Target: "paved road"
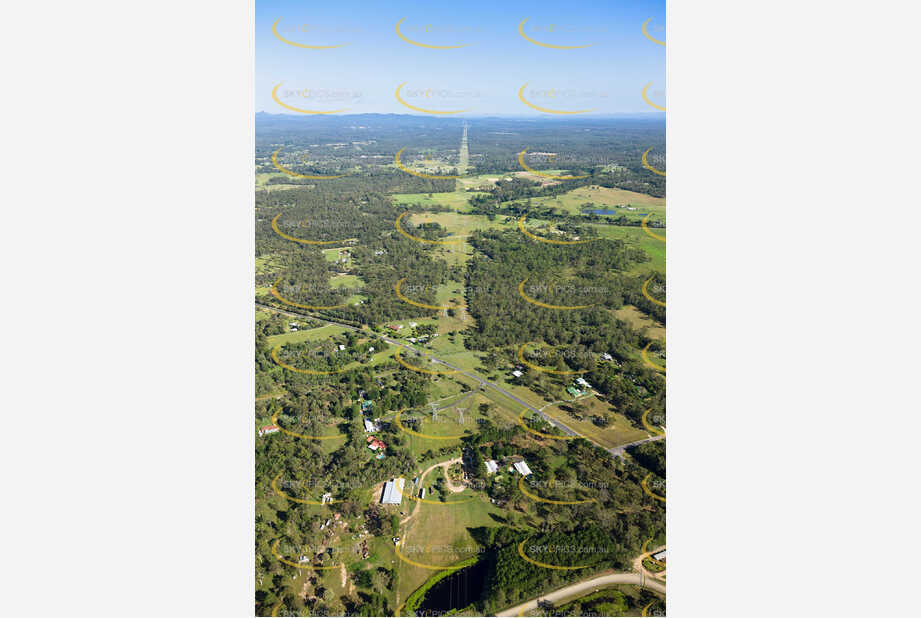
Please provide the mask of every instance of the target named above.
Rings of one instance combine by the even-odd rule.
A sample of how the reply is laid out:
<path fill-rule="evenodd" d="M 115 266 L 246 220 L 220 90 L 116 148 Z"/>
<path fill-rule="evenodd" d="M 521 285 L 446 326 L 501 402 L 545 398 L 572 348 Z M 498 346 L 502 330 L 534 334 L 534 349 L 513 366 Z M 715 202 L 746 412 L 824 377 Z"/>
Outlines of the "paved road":
<path fill-rule="evenodd" d="M 641 574 L 635 573 L 616 573 L 600 576 L 572 584 L 498 613 L 495 616 L 518 616 L 537 608 L 538 601 L 545 601 L 556 603 L 567 598 L 575 596 L 584 596 L 604 586 L 615 584 L 635 584 L 663 594 L 666 592 L 665 585 L 661 582 L 645 577 Z"/>
<path fill-rule="evenodd" d="M 292 317 L 308 317 L 327 324 L 335 325 L 381 339 L 387 343 L 421 355 L 434 362 L 478 382 L 481 386 L 490 388 L 540 416 L 549 423 L 562 431 L 566 435 L 580 437 L 605 450 L 615 456 L 622 456 L 626 448 L 650 441 L 661 439 L 665 436 L 655 436 L 613 448 L 607 448 L 572 429 L 566 425 L 544 413 L 542 408 L 536 408 L 501 386 L 491 382 L 474 372 L 463 369 L 436 357 L 427 352 L 371 331 L 323 318 L 309 312 L 295 313 L 279 309 L 273 306 L 256 303 L 258 307 L 268 309 Z"/>

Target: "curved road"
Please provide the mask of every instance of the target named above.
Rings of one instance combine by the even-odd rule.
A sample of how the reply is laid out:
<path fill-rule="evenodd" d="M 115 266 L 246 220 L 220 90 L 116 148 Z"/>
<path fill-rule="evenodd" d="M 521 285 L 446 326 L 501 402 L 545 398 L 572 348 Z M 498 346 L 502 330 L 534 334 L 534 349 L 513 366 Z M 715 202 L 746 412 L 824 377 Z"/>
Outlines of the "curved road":
<path fill-rule="evenodd" d="M 497 613 L 496 616 L 519 616 L 530 610 L 536 609 L 539 601 L 556 603 L 567 598 L 575 596 L 583 596 L 605 586 L 613 584 L 635 584 L 663 594 L 666 592 L 665 585 L 658 581 L 647 578 L 640 574 L 634 573 L 615 573 L 600 576 L 564 587 L 527 602 Z"/>

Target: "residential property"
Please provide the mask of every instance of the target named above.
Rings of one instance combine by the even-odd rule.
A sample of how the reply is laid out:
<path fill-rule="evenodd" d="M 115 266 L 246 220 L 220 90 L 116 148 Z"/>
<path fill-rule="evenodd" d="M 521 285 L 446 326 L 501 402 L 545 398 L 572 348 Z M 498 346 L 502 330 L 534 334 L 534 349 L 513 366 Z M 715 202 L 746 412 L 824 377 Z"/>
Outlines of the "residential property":
<path fill-rule="evenodd" d="M 258 432 L 260 437 L 268 434 L 277 432 L 281 429 L 276 425 L 268 425 L 260 428 Z"/>
<path fill-rule="evenodd" d="M 666 562 L 666 551 L 667 550 L 663 549 L 651 555 L 652 559 L 658 560 L 662 562 Z"/>
<path fill-rule="evenodd" d="M 324 493 L 321 499 L 321 504 L 326 504 L 332 502 L 332 497 L 331 493 Z"/>
<path fill-rule="evenodd" d="M 344 351 L 346 348 L 347 347 L 343 344 L 339 344 L 338 346 L 338 350 L 340 351 Z"/>
<path fill-rule="evenodd" d="M 588 389 L 592 388 L 591 384 L 587 382 L 584 378 L 580 377 L 576 379 L 576 383 Z"/>
<path fill-rule="evenodd" d="M 399 325 L 387 325 L 387 329 L 388 328 L 394 331 L 398 331 L 402 329 L 404 325 L 400 324 L 397 324 Z"/>
<path fill-rule="evenodd" d="M 364 420 L 363 418 L 364 427 L 366 432 L 371 432 L 375 431 L 375 427 L 373 422 L 366 418 Z"/>
<path fill-rule="evenodd" d="M 523 373 L 519 370 L 514 370 L 513 372 L 512 370 L 512 375 L 517 378 L 518 378 L 522 377 Z"/>
<path fill-rule="evenodd" d="M 381 499 L 381 504 L 387 504 L 400 505 L 402 500 L 402 493 L 406 479 L 398 478 L 385 483 Z"/>
<path fill-rule="evenodd" d="M 382 451 L 386 449 L 386 444 L 381 441 L 374 436 L 368 436 L 367 440 L 368 444 L 368 448 L 373 451 L 381 450 Z"/>
<path fill-rule="evenodd" d="M 485 465 L 489 474 L 495 474 L 498 469 L 498 465 L 496 461 L 492 460 L 486 460 Z"/>
<path fill-rule="evenodd" d="M 425 487 L 424 487 L 420 489 L 419 496 L 420 499 L 425 499 L 426 489 Z"/>
<path fill-rule="evenodd" d="M 613 359 L 612 355 L 608 353 L 603 353 L 601 357 L 603 361 L 612 361 Z"/>
<path fill-rule="evenodd" d="M 526 462 L 522 460 L 513 464 L 514 469 L 522 475 L 526 477 L 532 473 Z"/>

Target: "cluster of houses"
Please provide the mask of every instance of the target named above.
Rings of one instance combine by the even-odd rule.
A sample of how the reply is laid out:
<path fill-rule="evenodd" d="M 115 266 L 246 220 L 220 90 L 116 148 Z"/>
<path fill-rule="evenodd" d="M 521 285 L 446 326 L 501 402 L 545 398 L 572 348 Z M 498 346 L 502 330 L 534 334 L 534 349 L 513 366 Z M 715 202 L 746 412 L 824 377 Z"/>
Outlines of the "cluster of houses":
<path fill-rule="evenodd" d="M 515 365 L 510 374 L 515 378 L 521 378 L 523 375 L 524 368 L 520 365 Z M 614 360 L 613 356 L 609 353 L 605 352 L 600 355 L 600 361 L 607 362 L 613 362 Z M 589 384 L 582 379 L 583 385 L 587 388 L 592 388 Z"/>
<path fill-rule="evenodd" d="M 533 473 L 524 459 L 524 458 L 518 456 L 515 456 L 508 458 L 507 463 L 509 463 L 507 470 L 509 472 L 518 472 L 521 476 L 526 477 Z M 500 465 L 494 460 L 486 460 L 485 464 L 488 474 L 497 474 Z"/>

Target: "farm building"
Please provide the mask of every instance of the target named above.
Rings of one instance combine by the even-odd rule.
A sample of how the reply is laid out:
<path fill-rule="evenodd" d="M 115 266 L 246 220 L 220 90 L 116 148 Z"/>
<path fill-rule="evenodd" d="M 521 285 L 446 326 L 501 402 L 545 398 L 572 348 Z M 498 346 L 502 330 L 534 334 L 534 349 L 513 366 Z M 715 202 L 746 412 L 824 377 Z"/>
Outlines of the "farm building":
<path fill-rule="evenodd" d="M 403 478 L 399 478 L 386 482 L 382 493 L 381 502 L 383 504 L 390 504 L 397 505 L 401 504 L 402 498 L 402 493 L 405 481 Z"/>
<path fill-rule="evenodd" d="M 258 432 L 260 437 L 268 434 L 277 432 L 281 429 L 276 425 L 268 425 L 260 428 Z"/>
<path fill-rule="evenodd" d="M 527 476 L 533 473 L 532 472 L 525 461 L 520 461 L 513 464 L 514 469 L 518 472 L 523 476 Z"/>

